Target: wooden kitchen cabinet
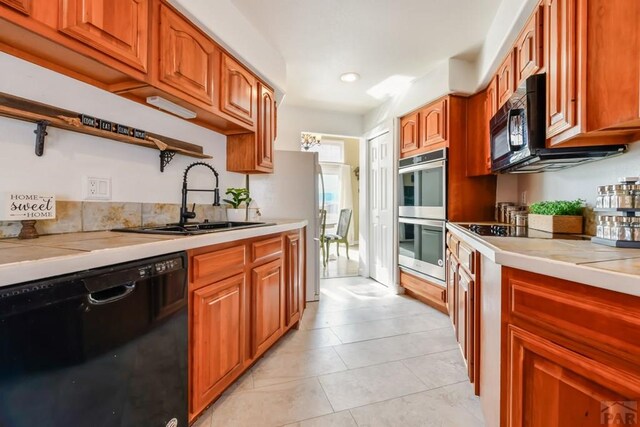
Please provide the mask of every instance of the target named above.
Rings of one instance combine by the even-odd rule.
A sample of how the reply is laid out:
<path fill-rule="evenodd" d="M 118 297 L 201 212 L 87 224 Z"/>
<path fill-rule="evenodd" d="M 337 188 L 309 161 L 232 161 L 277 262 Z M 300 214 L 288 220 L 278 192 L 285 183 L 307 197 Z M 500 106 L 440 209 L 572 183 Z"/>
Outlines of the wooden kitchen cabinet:
<path fill-rule="evenodd" d="M 516 88 L 525 82 L 528 77 L 539 72 L 543 66 L 543 59 L 544 55 L 543 44 L 543 20 L 544 8 L 540 7 L 534 13 L 525 26 L 522 32 L 518 38 L 515 45 L 516 79 Z"/>
<path fill-rule="evenodd" d="M 233 135 L 227 137 L 227 171 L 249 174 L 273 172 L 273 150 L 276 126 L 276 109 L 274 91 L 259 82 L 260 101 L 258 107 L 258 113 L 257 132 Z"/>
<path fill-rule="evenodd" d="M 306 276 L 305 227 L 277 234 L 189 250 L 189 368 L 190 396 L 189 401 L 190 421 L 216 399 L 289 329 L 295 327 L 302 319 L 305 301 Z"/>
<path fill-rule="evenodd" d="M 245 304 L 246 298 L 246 286 L 245 275 L 241 273 L 195 290 L 192 296 L 192 356 L 193 366 L 191 404 L 190 411 L 194 413 L 200 411 L 238 377 L 244 369 L 246 322 Z"/>
<path fill-rule="evenodd" d="M 286 297 L 285 306 L 285 328 L 287 329 L 299 322 L 303 308 L 304 302 L 304 267 L 299 260 L 303 257 L 302 241 L 300 232 L 287 234 L 284 236 L 285 256 L 285 293 Z"/>
<path fill-rule="evenodd" d="M 474 280 L 466 273 L 465 269 L 460 268 L 457 277 L 456 295 L 455 299 L 456 303 L 456 315 L 457 323 L 455 328 L 458 342 L 464 359 L 467 365 L 469 378 L 473 381 L 474 353 L 474 319 L 475 315 L 474 308 Z"/>
<path fill-rule="evenodd" d="M 564 132 L 577 126 L 578 88 L 578 70 L 577 45 L 578 41 L 577 20 L 577 0 L 548 0 L 546 18 L 546 34 L 547 80 L 547 110 L 546 114 L 547 138 L 553 139 Z"/>
<path fill-rule="evenodd" d="M 510 52 L 498 70 L 497 74 L 498 108 L 499 108 L 505 104 L 513 94 L 515 90 L 514 63 L 514 53 Z"/>
<path fill-rule="evenodd" d="M 420 110 L 419 115 L 420 119 L 419 132 L 419 148 L 428 151 L 447 147 L 447 98 L 445 97 L 435 102 Z"/>
<path fill-rule="evenodd" d="M 216 87 L 214 74 L 215 56 L 218 52 L 214 43 L 197 29 L 193 24 L 164 4 L 160 4 L 158 41 L 159 45 L 158 50 L 158 85 L 161 89 L 166 86 L 179 91 L 184 99 L 188 99 L 192 103 L 202 102 L 207 106 L 213 106 Z"/>
<path fill-rule="evenodd" d="M 28 16 L 31 12 L 32 0 L 0 0 L 0 4 L 4 4 Z"/>
<path fill-rule="evenodd" d="M 399 274 L 400 276 L 400 286 L 404 288 L 406 294 L 423 302 L 431 306 L 444 313 L 447 313 L 447 293 L 446 284 L 433 283 L 423 278 L 405 271 L 401 269 Z"/>
<path fill-rule="evenodd" d="M 252 357 L 257 357 L 263 353 L 282 335 L 284 328 L 284 278 L 282 264 L 282 260 L 278 259 L 252 269 L 251 294 L 252 318 L 251 322 L 252 340 Z"/>
<path fill-rule="evenodd" d="M 560 426 L 569 425 L 600 426 L 606 402 L 636 401 L 640 393 L 640 298 L 529 272 L 502 267 L 503 292 L 502 385 L 503 426 Z"/>
<path fill-rule="evenodd" d="M 417 112 L 401 118 L 400 127 L 401 131 L 400 142 L 400 149 L 401 157 L 405 157 L 419 148 L 419 140 L 418 142 L 419 134 L 418 132 L 419 128 L 419 114 Z"/>
<path fill-rule="evenodd" d="M 221 59 L 220 84 L 221 88 L 220 103 L 220 110 L 224 113 L 228 114 L 248 124 L 251 128 L 255 127 L 257 113 L 258 81 L 256 77 L 252 74 L 238 62 L 224 52 Z"/>
<path fill-rule="evenodd" d="M 143 72 L 147 72 L 148 58 L 149 30 L 149 0 L 61 0 L 60 17 L 60 31 L 122 62 Z"/>
<path fill-rule="evenodd" d="M 470 177 L 489 175 L 491 174 L 490 142 L 489 133 L 489 122 L 490 118 L 487 113 L 488 99 L 487 91 L 480 92 L 470 97 L 468 101 L 467 124 L 466 155 L 466 174 Z"/>
<path fill-rule="evenodd" d="M 480 352 L 481 332 L 482 328 L 481 321 L 481 303 L 479 254 L 448 231 L 446 240 L 447 244 L 447 272 L 446 276 L 449 314 L 460 349 L 467 367 L 469 379 L 474 385 L 475 394 L 480 396 L 480 367 L 481 359 Z"/>

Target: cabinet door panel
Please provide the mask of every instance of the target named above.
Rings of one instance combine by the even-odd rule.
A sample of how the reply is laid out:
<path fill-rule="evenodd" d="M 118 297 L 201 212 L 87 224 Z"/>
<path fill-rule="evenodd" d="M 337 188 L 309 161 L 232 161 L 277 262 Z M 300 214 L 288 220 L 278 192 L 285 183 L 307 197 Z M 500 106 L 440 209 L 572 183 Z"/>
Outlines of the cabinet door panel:
<path fill-rule="evenodd" d="M 446 114 L 447 100 L 443 99 L 427 107 L 420 111 L 420 148 L 437 149 L 446 146 L 447 137 L 446 130 Z"/>
<path fill-rule="evenodd" d="M 447 275 L 447 302 L 449 314 L 451 321 L 454 326 L 454 330 L 457 326 L 457 322 L 456 319 L 457 315 L 456 310 L 456 304 L 457 298 L 456 293 L 458 268 L 456 260 L 452 257 L 451 253 L 447 249 L 447 264 L 448 268 Z"/>
<path fill-rule="evenodd" d="M 265 86 L 260 85 L 260 103 L 259 108 L 258 131 L 257 162 L 258 168 L 263 168 L 267 171 L 273 170 L 273 147 L 275 136 L 275 101 L 273 92 Z"/>
<path fill-rule="evenodd" d="M 497 77 L 498 101 L 498 108 L 506 103 L 514 92 L 514 88 L 515 82 L 513 70 L 514 57 L 513 53 L 510 53 L 498 70 Z"/>
<path fill-rule="evenodd" d="M 263 352 L 280 337 L 283 331 L 283 312 L 284 314 L 282 261 L 279 259 L 255 268 L 252 271 L 252 343 L 253 357 L 257 356 Z"/>
<path fill-rule="evenodd" d="M 160 19 L 160 69 L 159 78 L 161 82 L 173 87 L 192 97 L 209 105 L 213 105 L 214 93 L 214 57 L 216 50 L 214 43 L 203 35 L 189 22 L 165 6 L 161 6 Z"/>
<path fill-rule="evenodd" d="M 300 234 L 290 234 L 285 237 L 286 243 L 286 301 L 285 324 L 287 327 L 300 320 L 301 308 L 302 279 L 301 274 L 302 270 L 301 266 L 300 245 Z"/>
<path fill-rule="evenodd" d="M 536 335 L 513 326 L 508 326 L 508 347 L 509 375 L 507 387 L 503 395 L 510 397 L 504 400 L 507 406 L 507 425 L 511 427 L 530 426 L 576 426 L 595 427 L 605 425 L 615 425 L 611 417 L 610 424 L 601 422 L 608 416 L 614 417 L 621 412 L 631 412 L 637 417 L 636 411 L 626 411 L 619 406 L 629 401 L 635 402 L 640 393 L 640 377 L 635 373 L 623 371 L 584 356 Z"/>
<path fill-rule="evenodd" d="M 497 77 L 494 77 L 487 88 L 486 99 L 486 105 L 485 110 L 487 115 L 486 118 L 485 136 L 486 152 L 486 167 L 487 171 L 491 172 L 491 151 L 490 128 L 490 119 L 497 113 L 498 107 L 498 88 Z"/>
<path fill-rule="evenodd" d="M 473 358 L 474 314 L 473 301 L 474 283 L 472 279 L 466 274 L 462 268 L 458 268 L 456 296 L 457 311 L 457 329 L 456 327 L 458 341 L 464 358 L 468 368 L 470 378 L 473 378 Z"/>
<path fill-rule="evenodd" d="M 245 350 L 245 274 L 240 274 L 230 278 L 199 289 L 193 292 L 193 316 L 192 347 L 193 351 L 192 406 L 191 410 L 195 413 L 205 406 L 238 376 L 242 372 Z"/>
<path fill-rule="evenodd" d="M 577 34 L 576 0 L 548 0 L 548 7 L 546 11 L 547 28 L 546 43 L 547 83 L 547 115 L 546 119 L 547 129 L 547 138 L 551 138 L 576 125 L 577 113 L 576 97 L 577 93 L 577 56 L 576 52 Z"/>
<path fill-rule="evenodd" d="M 521 84 L 530 76 L 538 72 L 542 65 L 542 59 L 543 55 L 542 48 L 541 17 L 542 12 L 536 11 L 529 21 L 526 25 L 522 33 L 516 43 L 516 74 L 517 87 Z"/>
<path fill-rule="evenodd" d="M 401 129 L 400 148 L 401 156 L 410 152 L 418 149 L 418 113 L 417 113 L 401 118 Z"/>
<path fill-rule="evenodd" d="M 253 126 L 255 124 L 256 116 L 257 79 L 242 66 L 227 55 L 223 53 L 221 76 L 221 102 L 220 109 L 225 112 Z"/>
<path fill-rule="evenodd" d="M 149 19 L 148 8 L 148 0 L 62 0 L 60 11 L 60 30 L 66 34 L 85 43 L 102 52 L 132 67 L 142 71 L 147 71 L 147 55 Z"/>
<path fill-rule="evenodd" d="M 5 4 L 27 15 L 31 15 L 31 10 L 32 0 L 0 0 L 0 3 Z"/>

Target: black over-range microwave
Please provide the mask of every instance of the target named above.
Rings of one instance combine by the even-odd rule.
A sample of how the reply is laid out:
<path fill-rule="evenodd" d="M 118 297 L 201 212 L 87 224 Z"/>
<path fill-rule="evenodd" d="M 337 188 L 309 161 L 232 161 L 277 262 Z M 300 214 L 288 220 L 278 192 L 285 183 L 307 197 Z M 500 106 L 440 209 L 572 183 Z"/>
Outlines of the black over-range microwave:
<path fill-rule="evenodd" d="M 546 149 L 546 74 L 538 74 L 530 77 L 520 86 L 512 96 L 498 111 L 490 121 L 491 164 L 492 172 L 525 173 L 533 173 L 558 170 L 615 155 L 622 154 L 626 149 L 626 145 L 617 145 L 559 148 Z"/>

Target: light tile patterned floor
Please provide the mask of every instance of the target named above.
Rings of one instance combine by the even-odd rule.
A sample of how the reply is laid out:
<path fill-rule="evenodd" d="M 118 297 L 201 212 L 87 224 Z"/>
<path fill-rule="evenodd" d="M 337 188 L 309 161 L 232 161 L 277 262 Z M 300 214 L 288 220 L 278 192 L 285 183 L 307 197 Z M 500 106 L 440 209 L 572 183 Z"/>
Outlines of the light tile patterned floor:
<path fill-rule="evenodd" d="M 358 277 L 322 280 L 320 302 L 308 304 L 300 330 L 292 330 L 240 379 L 195 423 L 195 427 L 274 427 L 278 426 L 325 427 L 406 427 L 451 426 L 470 427 L 483 426 L 480 404 L 467 379 L 463 361 L 459 352 L 448 317 L 408 297 L 395 295 L 374 281 Z"/>

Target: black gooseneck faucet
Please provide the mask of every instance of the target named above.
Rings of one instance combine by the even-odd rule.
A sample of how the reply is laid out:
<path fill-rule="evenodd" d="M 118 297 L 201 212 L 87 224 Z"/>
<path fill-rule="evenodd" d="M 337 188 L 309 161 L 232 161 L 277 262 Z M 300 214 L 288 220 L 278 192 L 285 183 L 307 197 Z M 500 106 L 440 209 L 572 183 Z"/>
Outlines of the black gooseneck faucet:
<path fill-rule="evenodd" d="M 220 206 L 219 183 L 219 173 L 210 165 L 203 162 L 194 162 L 186 168 L 183 176 L 182 195 L 182 200 L 180 212 L 180 218 L 179 225 L 184 226 L 187 221 L 196 217 L 195 210 L 195 202 L 192 211 L 187 210 L 187 196 L 189 191 L 206 192 L 214 192 L 214 201 L 213 206 Z M 189 189 L 187 185 L 188 172 L 195 166 L 204 166 L 210 169 L 215 177 L 215 189 L 211 190 L 205 189 Z"/>

